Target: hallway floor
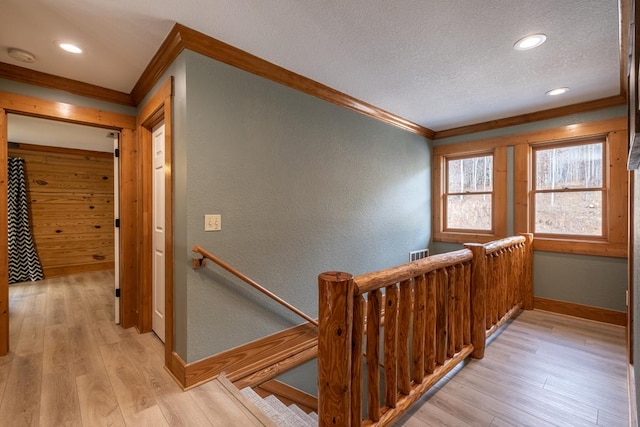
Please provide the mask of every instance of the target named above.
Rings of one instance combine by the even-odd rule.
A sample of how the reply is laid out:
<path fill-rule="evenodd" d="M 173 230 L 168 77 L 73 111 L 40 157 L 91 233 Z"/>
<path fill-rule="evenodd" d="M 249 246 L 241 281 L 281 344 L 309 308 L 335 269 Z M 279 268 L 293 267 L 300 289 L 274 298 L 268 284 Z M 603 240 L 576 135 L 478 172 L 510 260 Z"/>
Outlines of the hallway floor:
<path fill-rule="evenodd" d="M 497 336 L 493 337 L 486 350 L 484 359 L 468 361 L 463 369 L 457 369 L 455 375 L 449 375 L 449 381 L 439 385 L 439 390 L 423 397 L 396 425 L 411 427 L 434 426 L 606 426 L 611 427 L 628 426 L 628 397 L 625 328 L 541 311 L 534 310 L 523 312 Z"/>
<path fill-rule="evenodd" d="M 113 273 L 95 272 L 10 286 L 11 331 L 11 353 L 0 358 L 0 426 L 95 426 L 99 425 L 128 426 L 230 426 L 231 405 L 219 403 L 224 393 L 216 382 L 210 382 L 187 392 L 182 391 L 163 367 L 164 346 L 153 333 L 138 334 L 134 328 L 124 330 L 113 323 Z M 415 405 L 396 425 L 401 426 L 628 426 L 628 410 L 625 328 L 538 311 L 524 312 L 491 341 L 482 360 L 473 360 Z"/>

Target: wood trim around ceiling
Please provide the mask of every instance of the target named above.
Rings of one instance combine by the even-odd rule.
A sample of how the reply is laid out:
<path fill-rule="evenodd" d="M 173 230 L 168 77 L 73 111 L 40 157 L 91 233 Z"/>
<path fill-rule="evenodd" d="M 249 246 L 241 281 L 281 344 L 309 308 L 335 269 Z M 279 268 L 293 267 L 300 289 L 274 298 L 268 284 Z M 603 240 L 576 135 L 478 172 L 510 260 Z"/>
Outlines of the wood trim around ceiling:
<path fill-rule="evenodd" d="M 143 73 L 132 92 L 132 96 L 135 102 L 139 103 L 147 94 L 177 56 L 185 49 L 189 50 L 300 91 L 340 106 L 345 107 L 378 120 L 428 138 L 433 138 L 434 131 L 424 127 L 377 107 L 274 64 L 180 24 L 175 25 Z"/>
<path fill-rule="evenodd" d="M 125 93 L 9 64 L 0 62 L 0 77 L 38 86 L 61 90 L 87 97 L 129 106 L 137 106 L 152 89 L 175 59 L 185 48 L 233 66 L 327 101 L 353 110 L 368 116 L 433 140 L 479 132 L 517 125 L 615 106 L 626 103 L 626 57 L 624 53 L 628 44 L 624 36 L 621 40 L 621 95 L 530 113 L 439 131 L 434 131 L 300 75 L 292 72 L 192 29 L 176 23 L 144 71 L 130 94 Z M 626 22 L 625 17 L 629 9 L 629 0 L 620 0 L 621 22 Z M 623 37 L 626 31 L 620 30 Z"/>
<path fill-rule="evenodd" d="M 617 95 L 610 97 L 551 109 L 504 118 L 436 132 L 433 138 L 434 140 L 474 133 L 523 124 L 560 117 L 573 114 L 606 108 L 621 105 L 626 103 L 626 97 L 622 95 Z"/>
<path fill-rule="evenodd" d="M 631 0 L 619 0 L 620 34 L 619 38 L 620 42 L 620 50 L 619 54 L 620 68 L 620 94 L 626 97 L 628 89 L 628 71 L 630 55 L 629 49 L 631 25 Z"/>
<path fill-rule="evenodd" d="M 6 63 L 0 62 L 0 78 L 4 78 L 25 83 L 48 88 L 66 91 L 74 94 L 115 103 L 130 106 L 136 106 L 130 94 L 74 80 Z"/>

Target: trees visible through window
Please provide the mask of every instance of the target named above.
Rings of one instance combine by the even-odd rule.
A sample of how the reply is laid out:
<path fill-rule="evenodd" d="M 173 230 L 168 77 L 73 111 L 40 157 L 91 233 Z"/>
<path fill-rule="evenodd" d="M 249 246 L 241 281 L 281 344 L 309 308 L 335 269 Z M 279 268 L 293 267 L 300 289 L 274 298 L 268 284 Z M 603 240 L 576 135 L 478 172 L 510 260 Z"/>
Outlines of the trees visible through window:
<path fill-rule="evenodd" d="M 605 143 L 601 139 L 567 144 L 542 145 L 533 148 L 533 160 L 534 186 L 531 199 L 533 231 L 538 234 L 579 236 L 605 238 L 605 216 L 606 208 L 604 163 L 605 157 Z"/>
<path fill-rule="evenodd" d="M 493 154 L 471 157 L 451 157 L 446 159 L 446 187 L 444 196 L 445 220 L 445 230 L 459 230 L 470 231 L 474 230 L 489 231 L 493 229 L 492 213 L 493 205 Z"/>

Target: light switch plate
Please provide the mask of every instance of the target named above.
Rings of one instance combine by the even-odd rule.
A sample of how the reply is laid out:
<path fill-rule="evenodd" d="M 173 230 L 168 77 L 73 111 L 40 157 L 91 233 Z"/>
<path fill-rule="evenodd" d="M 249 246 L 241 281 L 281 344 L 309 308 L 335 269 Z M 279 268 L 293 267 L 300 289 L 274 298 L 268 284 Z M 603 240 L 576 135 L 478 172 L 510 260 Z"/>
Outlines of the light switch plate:
<path fill-rule="evenodd" d="M 205 231 L 220 231 L 221 229 L 221 215 L 217 214 L 206 214 L 205 217 L 205 223 L 204 227 Z"/>

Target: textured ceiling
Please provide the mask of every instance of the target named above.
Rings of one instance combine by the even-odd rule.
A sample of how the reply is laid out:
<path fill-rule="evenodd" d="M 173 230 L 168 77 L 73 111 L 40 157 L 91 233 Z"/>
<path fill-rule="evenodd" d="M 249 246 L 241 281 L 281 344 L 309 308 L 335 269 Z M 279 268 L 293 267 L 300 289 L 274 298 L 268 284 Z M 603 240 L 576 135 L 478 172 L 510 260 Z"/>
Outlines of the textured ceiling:
<path fill-rule="evenodd" d="M 450 0 L 446 1 L 426 0 L 322 0 L 226 0 L 1 0 L 0 5 L 0 61 L 129 93 L 175 21 L 302 75 L 436 131 L 612 96 L 620 93 L 618 0 Z M 525 35 L 539 32 L 547 34 L 547 42 L 538 49 L 522 52 L 513 50 L 513 42 Z M 54 45 L 54 40 L 74 40 L 86 49 L 86 55 L 78 57 L 59 51 Z M 6 54 L 7 47 L 18 47 L 36 54 L 37 62 L 33 64 L 18 63 Z M 570 86 L 572 91 L 560 97 L 546 97 L 545 91 L 559 86 Z"/>

